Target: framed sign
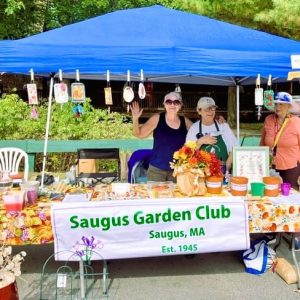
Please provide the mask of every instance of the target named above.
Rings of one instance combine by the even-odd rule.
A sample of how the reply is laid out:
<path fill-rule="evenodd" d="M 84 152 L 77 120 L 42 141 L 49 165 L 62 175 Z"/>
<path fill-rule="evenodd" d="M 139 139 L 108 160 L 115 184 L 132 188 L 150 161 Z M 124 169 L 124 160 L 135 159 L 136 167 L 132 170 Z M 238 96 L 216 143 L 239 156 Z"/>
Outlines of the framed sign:
<path fill-rule="evenodd" d="M 254 182 L 262 182 L 264 177 L 269 175 L 269 147 L 265 146 L 260 146 L 258 147 L 234 147 L 233 152 L 233 176 L 243 176 L 248 178 L 249 183 Z"/>

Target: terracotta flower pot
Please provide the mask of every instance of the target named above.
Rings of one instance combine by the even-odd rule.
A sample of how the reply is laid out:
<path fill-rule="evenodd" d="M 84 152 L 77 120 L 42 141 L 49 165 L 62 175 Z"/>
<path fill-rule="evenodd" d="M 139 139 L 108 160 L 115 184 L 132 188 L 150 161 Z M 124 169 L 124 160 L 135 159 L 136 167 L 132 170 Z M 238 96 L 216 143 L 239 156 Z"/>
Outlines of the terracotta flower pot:
<path fill-rule="evenodd" d="M 230 180 L 230 193 L 234 196 L 244 196 L 247 194 L 248 188 L 248 179 L 247 177 L 237 176 L 232 176 Z"/>
<path fill-rule="evenodd" d="M 265 187 L 264 194 L 266 196 L 275 197 L 279 195 L 281 181 L 281 177 L 277 176 L 266 176 L 268 177 L 263 177 L 263 182 L 265 183 Z"/>
<path fill-rule="evenodd" d="M 0 299 L 11 300 L 19 300 L 19 298 L 17 288 L 16 282 L 14 282 L 2 288 L 0 288 Z"/>
<path fill-rule="evenodd" d="M 206 188 L 205 184 L 204 179 L 203 177 L 198 177 L 200 176 L 191 172 L 181 172 L 176 175 L 178 189 L 182 194 L 190 196 L 194 196 L 197 195 L 202 196 L 206 194 Z"/>
<path fill-rule="evenodd" d="M 222 191 L 223 176 L 209 176 L 211 177 L 206 177 L 206 182 L 207 192 L 213 194 L 220 194 Z"/>

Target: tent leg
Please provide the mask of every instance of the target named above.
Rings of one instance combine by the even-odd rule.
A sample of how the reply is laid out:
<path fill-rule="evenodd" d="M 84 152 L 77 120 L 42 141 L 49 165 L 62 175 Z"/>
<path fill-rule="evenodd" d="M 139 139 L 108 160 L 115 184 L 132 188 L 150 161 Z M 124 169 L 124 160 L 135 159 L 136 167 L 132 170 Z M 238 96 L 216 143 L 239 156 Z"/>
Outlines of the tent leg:
<path fill-rule="evenodd" d="M 236 103 L 237 115 L 236 119 L 237 123 L 237 136 L 238 146 L 240 143 L 240 102 L 239 100 L 240 88 L 238 84 L 236 86 Z"/>
<path fill-rule="evenodd" d="M 46 163 L 46 159 L 48 143 L 49 130 L 50 124 L 51 111 L 52 101 L 52 96 L 54 79 L 53 76 L 51 76 L 50 81 L 50 86 L 48 102 L 48 108 L 47 115 L 46 128 L 44 145 L 43 160 L 42 172 L 41 181 L 41 187 L 43 190 L 44 183 L 44 179 Z"/>

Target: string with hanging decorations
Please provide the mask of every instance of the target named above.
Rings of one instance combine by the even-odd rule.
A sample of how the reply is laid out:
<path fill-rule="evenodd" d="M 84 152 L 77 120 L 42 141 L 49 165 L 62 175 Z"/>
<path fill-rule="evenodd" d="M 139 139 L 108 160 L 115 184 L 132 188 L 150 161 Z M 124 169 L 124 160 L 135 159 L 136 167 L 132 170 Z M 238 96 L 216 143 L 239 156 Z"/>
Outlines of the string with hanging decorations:
<path fill-rule="evenodd" d="M 85 102 L 86 97 L 85 96 L 85 88 L 84 84 L 80 82 L 79 70 L 77 68 L 76 73 L 76 82 L 72 83 L 71 86 L 71 98 L 73 103 L 76 104 L 73 109 L 74 115 L 74 117 L 78 118 L 82 116 L 83 112 L 83 107 L 81 104 Z"/>
<path fill-rule="evenodd" d="M 32 119 L 36 119 L 38 118 L 38 114 L 37 110 L 35 106 L 38 105 L 38 104 L 37 86 L 34 80 L 34 73 L 33 69 L 30 69 L 30 83 L 26 85 L 28 97 L 28 104 L 31 105 L 32 105 L 30 116 Z"/>
<path fill-rule="evenodd" d="M 108 113 L 110 113 L 110 106 L 112 106 L 113 105 L 112 92 L 110 84 L 110 73 L 108 69 L 106 75 L 107 87 L 104 88 L 105 102 L 105 103 L 108 107 Z"/>

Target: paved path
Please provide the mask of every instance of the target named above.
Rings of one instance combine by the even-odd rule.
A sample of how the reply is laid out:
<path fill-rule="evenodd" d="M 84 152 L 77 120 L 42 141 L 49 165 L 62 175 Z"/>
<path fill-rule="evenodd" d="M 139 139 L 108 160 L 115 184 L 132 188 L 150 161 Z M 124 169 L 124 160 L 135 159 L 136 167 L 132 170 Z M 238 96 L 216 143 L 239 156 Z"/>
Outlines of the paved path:
<path fill-rule="evenodd" d="M 300 294 L 294 292 L 297 288 L 296 284 L 288 285 L 277 275 L 270 271 L 260 276 L 251 275 L 244 272 L 244 267 L 240 258 L 240 252 L 226 252 L 220 253 L 200 254 L 189 260 L 184 256 L 177 256 L 116 260 L 109 262 L 109 286 L 108 299 L 119 300 L 198 300 L 207 299 L 211 300 L 226 299 L 266 299 L 279 300 L 300 299 Z M 15 251 L 22 249 L 28 252 L 23 268 L 23 274 L 18 280 L 20 300 L 30 300 L 39 299 L 40 283 L 40 276 L 44 262 L 53 252 L 53 245 L 14 247 Z M 291 262 L 291 254 L 287 247 L 287 244 L 283 241 L 277 252 L 278 256 L 284 256 Z M 55 282 L 52 277 L 52 282 L 49 282 L 44 294 L 49 295 L 50 291 L 55 291 Z M 58 266 L 52 261 L 46 271 L 53 275 Z M 88 299 L 104 299 L 99 291 L 89 295 Z M 71 298 L 59 296 L 59 300 Z M 100 263 L 93 263 L 93 266 L 100 266 Z"/>

